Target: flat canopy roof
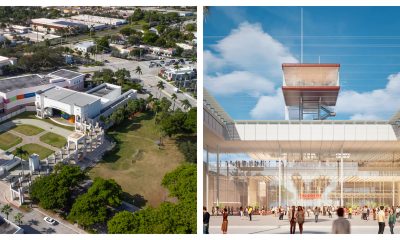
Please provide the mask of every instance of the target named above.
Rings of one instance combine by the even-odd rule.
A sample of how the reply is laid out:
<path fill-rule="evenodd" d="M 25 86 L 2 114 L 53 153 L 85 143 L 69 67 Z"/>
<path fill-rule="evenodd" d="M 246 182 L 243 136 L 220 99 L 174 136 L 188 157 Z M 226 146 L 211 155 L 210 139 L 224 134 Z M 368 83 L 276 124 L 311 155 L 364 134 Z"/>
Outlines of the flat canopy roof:
<path fill-rule="evenodd" d="M 97 97 L 92 95 L 60 87 L 54 87 L 47 90 L 41 92 L 41 94 L 45 96 L 47 98 L 67 104 L 72 105 L 80 106 L 82 107 L 90 104 L 99 100 L 101 99 Z"/>
<path fill-rule="evenodd" d="M 319 102 L 323 105 L 328 106 L 335 106 L 336 104 L 340 88 L 339 86 L 283 86 L 282 88 L 283 94 L 285 101 L 286 106 L 299 106 L 300 99 L 302 99 L 304 107 L 316 107 Z"/>
<path fill-rule="evenodd" d="M 291 64 L 283 63 L 282 67 L 284 79 L 284 86 L 339 86 L 339 72 L 340 64 Z"/>
<path fill-rule="evenodd" d="M 284 80 L 282 88 L 286 106 L 298 106 L 302 102 L 304 107 L 317 108 L 321 102 L 321 104 L 327 106 L 335 106 L 340 88 L 339 83 L 339 72 L 340 64 L 282 64 Z"/>
<path fill-rule="evenodd" d="M 33 75 L 26 75 L 8 78 L 0 79 L 0 92 L 2 92 L 6 93 L 15 90 L 19 89 L 32 87 L 49 84 L 49 79 L 47 78 L 43 78 L 36 74 L 31 74 Z"/>

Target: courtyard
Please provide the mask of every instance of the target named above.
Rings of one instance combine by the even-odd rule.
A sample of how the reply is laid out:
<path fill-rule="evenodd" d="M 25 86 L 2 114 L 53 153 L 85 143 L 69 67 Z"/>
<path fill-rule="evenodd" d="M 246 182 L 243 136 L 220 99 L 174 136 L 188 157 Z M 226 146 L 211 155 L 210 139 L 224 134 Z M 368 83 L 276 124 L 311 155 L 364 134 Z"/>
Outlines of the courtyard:
<path fill-rule="evenodd" d="M 272 215 L 263 216 L 254 214 L 252 222 L 247 217 L 233 216 L 228 217 L 229 224 L 228 225 L 228 234 L 290 234 L 290 223 L 285 215 L 284 220 L 280 220 Z M 303 229 L 303 234 L 327 234 L 331 233 L 333 221 L 338 218 L 334 214 L 332 218 L 320 215 L 318 223 L 314 222 L 314 214 L 307 217 L 307 213 Z M 351 226 L 351 234 L 377 234 L 378 230 L 378 222 L 371 219 L 367 221 L 365 220 L 361 220 L 361 215 L 357 215 L 350 219 L 349 219 Z M 222 216 L 211 216 L 210 221 L 210 234 L 222 233 L 221 230 Z M 397 222 L 394 229 L 395 234 L 400 233 L 400 228 Z M 390 234 L 389 226 L 385 226 L 384 234 Z M 296 234 L 299 234 L 298 225 L 296 227 Z"/>
<path fill-rule="evenodd" d="M 23 118 L 28 114 L 24 114 L 19 117 L 1 124 L 0 127 L 1 134 L 0 135 L 0 149 L 6 152 L 10 152 L 16 155 L 17 148 L 21 148 L 26 151 L 27 151 L 28 155 L 22 157 L 27 159 L 29 155 L 35 153 L 39 155 L 42 160 L 46 158 L 67 144 L 66 137 L 72 132 L 56 126 L 45 121 L 35 119 Z"/>

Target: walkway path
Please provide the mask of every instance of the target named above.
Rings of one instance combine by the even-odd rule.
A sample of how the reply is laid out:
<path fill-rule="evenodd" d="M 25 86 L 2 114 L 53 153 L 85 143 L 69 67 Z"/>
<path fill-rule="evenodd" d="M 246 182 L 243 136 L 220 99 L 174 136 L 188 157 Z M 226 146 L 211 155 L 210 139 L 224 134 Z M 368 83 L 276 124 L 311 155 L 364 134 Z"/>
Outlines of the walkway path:
<path fill-rule="evenodd" d="M 228 233 L 235 234 L 290 234 L 290 226 L 286 216 L 285 216 L 284 220 L 278 220 L 278 218 L 271 215 L 263 216 L 255 215 L 257 216 L 253 216 L 253 221 L 249 221 L 247 217 L 242 219 L 238 216 L 229 216 L 228 219 L 229 223 L 228 228 Z M 304 224 L 304 234 L 326 234 L 331 233 L 332 222 L 338 217 L 334 215 L 332 219 L 325 216 L 320 216 L 319 223 L 315 223 L 314 216 L 306 217 L 306 221 Z M 360 214 L 356 216 L 353 216 L 353 219 L 349 220 L 351 224 L 351 233 L 358 234 L 377 234 L 378 230 L 378 225 L 377 221 L 369 220 L 370 221 L 361 220 Z M 222 216 L 212 216 L 210 220 L 210 234 L 221 233 Z M 400 234 L 400 224 L 397 223 L 394 230 L 396 234 Z M 384 233 L 387 234 L 391 234 L 386 220 L 386 227 Z M 298 224 L 296 227 L 296 233 L 298 233 Z"/>

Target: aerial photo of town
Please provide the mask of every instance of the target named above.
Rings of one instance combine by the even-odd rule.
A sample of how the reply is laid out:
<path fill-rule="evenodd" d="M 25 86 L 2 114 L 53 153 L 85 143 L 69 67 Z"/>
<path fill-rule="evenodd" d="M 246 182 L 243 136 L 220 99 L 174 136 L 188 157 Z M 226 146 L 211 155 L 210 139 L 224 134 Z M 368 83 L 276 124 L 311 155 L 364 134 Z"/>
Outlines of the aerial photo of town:
<path fill-rule="evenodd" d="M 0 234 L 67 234 L 90 233 L 128 234 L 143 233 L 196 233 L 196 194 L 197 84 L 197 16 L 196 7 L 10 7 L 0 7 Z"/>

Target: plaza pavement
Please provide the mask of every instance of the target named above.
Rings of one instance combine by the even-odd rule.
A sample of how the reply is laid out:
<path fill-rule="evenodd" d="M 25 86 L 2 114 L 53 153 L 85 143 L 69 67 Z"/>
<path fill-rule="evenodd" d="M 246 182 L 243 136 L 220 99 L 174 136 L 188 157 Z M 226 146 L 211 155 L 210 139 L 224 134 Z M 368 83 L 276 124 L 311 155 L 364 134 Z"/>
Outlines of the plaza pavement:
<path fill-rule="evenodd" d="M 238 216 L 228 216 L 228 234 L 290 234 L 290 225 L 286 215 L 282 221 L 272 215 L 263 216 L 255 215 L 251 222 L 246 216 L 242 219 Z M 303 234 L 327 234 L 331 233 L 332 222 L 338 217 L 335 214 L 331 219 L 326 216 L 319 215 L 319 222 L 315 223 L 313 214 L 308 218 L 306 214 L 306 221 L 303 226 Z M 368 221 L 362 220 L 360 215 L 353 216 L 353 219 L 349 219 L 351 226 L 351 234 L 377 234 L 378 230 L 378 225 L 377 221 L 369 220 Z M 222 216 L 211 216 L 210 221 L 210 234 L 222 234 L 221 230 Z M 394 229 L 395 234 L 400 234 L 400 219 L 398 219 Z M 390 234 L 389 226 L 388 226 L 386 218 L 386 225 L 384 234 Z M 298 225 L 296 225 L 296 234 L 299 234 Z"/>

